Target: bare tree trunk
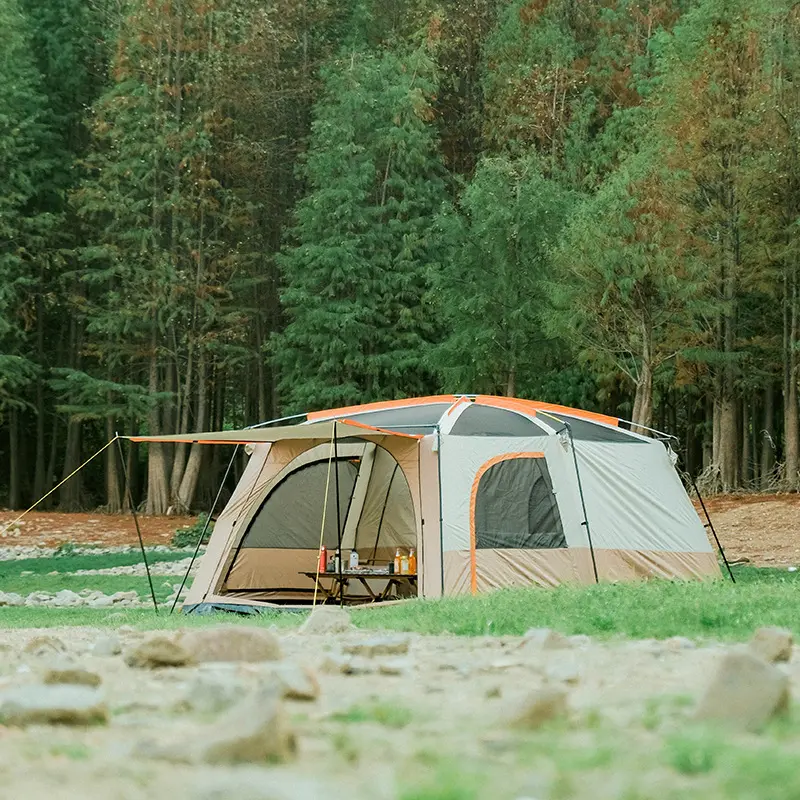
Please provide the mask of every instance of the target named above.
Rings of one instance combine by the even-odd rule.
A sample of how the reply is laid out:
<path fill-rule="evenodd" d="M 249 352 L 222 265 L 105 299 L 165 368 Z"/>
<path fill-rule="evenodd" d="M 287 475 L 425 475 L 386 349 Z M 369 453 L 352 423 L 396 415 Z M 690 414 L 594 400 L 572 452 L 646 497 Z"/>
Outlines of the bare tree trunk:
<path fill-rule="evenodd" d="M 506 394 L 507 397 L 515 397 L 516 393 L 516 366 L 512 365 L 509 369 L 507 377 Z"/>
<path fill-rule="evenodd" d="M 174 503 L 179 504 L 179 492 L 186 465 L 187 453 L 188 448 L 186 443 L 181 442 L 176 444 L 174 448 L 173 461 L 170 483 L 170 495 Z M 189 423 L 190 401 L 191 396 L 193 365 L 193 349 L 190 345 L 189 351 L 181 409 L 177 433 L 188 433 Z"/>
<path fill-rule="evenodd" d="M 653 378 L 652 357 L 650 339 L 647 331 L 644 331 L 640 368 L 636 388 L 633 411 L 634 430 L 643 434 L 647 433 L 646 428 L 652 427 L 653 405 Z"/>
<path fill-rule="evenodd" d="M 150 443 L 148 458 L 148 482 L 147 499 L 145 513 L 152 515 L 163 515 L 167 513 L 169 506 L 169 486 L 166 461 L 164 451 L 161 443 Z M 156 328 L 154 327 L 152 337 L 152 351 L 149 372 L 149 390 L 152 395 L 158 392 L 158 368 L 156 342 Z M 149 431 L 151 435 L 158 435 L 162 432 L 160 428 L 161 418 L 160 409 L 156 406 L 148 414 Z"/>
<path fill-rule="evenodd" d="M 795 491 L 798 487 L 798 464 L 800 453 L 800 428 L 798 424 L 797 367 L 797 356 L 796 352 L 798 327 L 797 310 L 797 293 L 796 276 L 792 273 L 790 283 L 785 283 L 786 290 L 784 321 L 784 423 L 785 445 L 784 450 L 785 470 L 784 481 L 786 490 Z"/>
<path fill-rule="evenodd" d="M 769 488 L 770 477 L 775 463 L 774 428 L 774 384 L 770 381 L 764 389 L 763 429 L 760 433 L 761 444 L 760 471 L 760 483 L 762 491 Z"/>
<path fill-rule="evenodd" d="M 715 404 L 713 398 L 707 394 L 705 401 L 705 424 L 706 432 L 704 433 L 702 455 L 702 469 L 705 470 L 714 463 L 714 443 L 716 439 L 715 426 Z M 708 423 L 711 422 L 711 431 L 708 430 Z"/>
<path fill-rule="evenodd" d="M 189 511 L 195 495 L 205 449 L 203 445 L 195 443 L 192 446 L 178 494 L 178 508 L 183 511 Z M 205 352 L 201 350 L 198 360 L 197 399 L 198 416 L 197 423 L 200 430 L 204 429 L 207 423 L 208 411 L 208 380 L 207 357 Z"/>
<path fill-rule="evenodd" d="M 36 404 L 37 408 L 36 429 L 36 445 L 34 487 L 35 500 L 41 498 L 46 492 L 45 435 L 45 411 L 44 380 L 38 376 L 36 383 Z M 37 298 L 37 351 L 39 364 L 44 364 L 44 315 L 42 299 L 40 294 Z"/>
<path fill-rule="evenodd" d="M 115 444 L 106 449 L 106 508 L 109 514 L 119 514 L 122 510 L 122 489 L 119 469 L 117 445 Z M 109 415 L 106 419 L 106 441 L 111 440 L 115 434 L 115 419 Z"/>
<path fill-rule="evenodd" d="M 751 476 L 751 463 L 750 408 L 747 399 L 743 399 L 741 405 L 742 439 L 740 472 L 742 486 L 748 487 Z"/>
<path fill-rule="evenodd" d="M 62 480 L 67 479 L 81 464 L 81 422 L 71 418 L 68 423 L 64 465 L 62 475 Z M 62 511 L 80 511 L 81 505 L 82 474 L 79 472 L 71 476 L 61 487 L 59 491 L 59 505 Z"/>
<path fill-rule="evenodd" d="M 10 509 L 16 509 L 20 508 L 22 502 L 21 497 L 21 474 L 22 468 L 19 443 L 19 413 L 17 409 L 11 409 L 8 414 L 9 420 L 9 465 L 10 469 L 9 482 L 9 498 L 8 500 Z"/>

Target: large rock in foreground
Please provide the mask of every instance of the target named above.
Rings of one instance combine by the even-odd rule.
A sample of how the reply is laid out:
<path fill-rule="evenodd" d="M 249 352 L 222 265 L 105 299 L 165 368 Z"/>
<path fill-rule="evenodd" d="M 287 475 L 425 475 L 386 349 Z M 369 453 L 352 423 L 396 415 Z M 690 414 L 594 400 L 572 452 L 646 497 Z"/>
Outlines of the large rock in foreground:
<path fill-rule="evenodd" d="M 101 694 L 93 689 L 82 686 L 68 685 L 30 685 L 0 692 L 0 723 L 13 726 L 24 726 L 38 724 L 87 725 L 107 722 L 108 710 Z"/>
<path fill-rule="evenodd" d="M 790 630 L 773 626 L 758 628 L 748 646 L 751 651 L 770 663 L 781 662 L 788 662 L 791 658 L 793 643 L 793 636 Z"/>
<path fill-rule="evenodd" d="M 251 662 L 274 661 L 281 659 L 281 651 L 278 637 L 270 631 L 251 627 L 229 626 L 221 626 L 212 628 L 187 631 L 180 638 L 180 644 L 190 655 L 191 660 L 196 663 L 215 662 Z"/>
<path fill-rule="evenodd" d="M 129 666 L 140 668 L 176 667 L 188 665 L 193 662 L 191 654 L 183 645 L 175 635 L 158 633 L 149 635 L 135 645 L 125 653 L 124 660 Z"/>
<path fill-rule="evenodd" d="M 321 606 L 314 609 L 298 631 L 304 634 L 330 634 L 346 632 L 351 629 L 351 622 L 349 613 L 340 607 L 330 606 Z"/>
<path fill-rule="evenodd" d="M 790 696 L 788 675 L 748 650 L 742 649 L 730 652 L 724 656 L 717 673 L 706 690 L 695 712 L 696 720 L 720 723 L 737 729 L 754 731 L 763 727 L 772 717 L 788 708 Z"/>

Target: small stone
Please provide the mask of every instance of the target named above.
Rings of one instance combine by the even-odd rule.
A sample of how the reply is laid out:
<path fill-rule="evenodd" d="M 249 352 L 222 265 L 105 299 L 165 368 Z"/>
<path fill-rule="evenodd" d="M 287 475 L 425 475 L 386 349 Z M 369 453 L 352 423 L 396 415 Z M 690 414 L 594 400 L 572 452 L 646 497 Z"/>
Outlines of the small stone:
<path fill-rule="evenodd" d="M 327 674 L 348 674 L 352 659 L 348 657 L 337 654 L 327 654 L 319 665 L 320 671 Z"/>
<path fill-rule="evenodd" d="M 214 662 L 255 662 L 280 660 L 281 656 L 280 644 L 277 636 L 270 631 L 256 628 L 236 626 L 220 626 L 212 628 L 188 631 L 180 639 L 181 646 L 188 652 L 195 663 Z"/>
<path fill-rule="evenodd" d="M 56 666 L 52 666 L 45 671 L 43 678 L 44 683 L 50 685 L 58 684 L 75 685 L 80 685 L 92 687 L 98 687 L 102 681 L 101 677 L 95 673 L 79 666 L 73 666 L 66 664 Z"/>
<path fill-rule="evenodd" d="M 413 664 L 409 659 L 397 658 L 387 659 L 380 662 L 378 670 L 380 674 L 400 676 L 407 675 L 413 671 Z"/>
<path fill-rule="evenodd" d="M 43 656 L 57 654 L 66 652 L 66 647 L 64 643 L 56 637 L 47 635 L 33 637 L 25 646 L 23 650 L 24 653 L 37 656 Z"/>
<path fill-rule="evenodd" d="M 277 681 L 280 687 L 283 698 L 298 701 L 314 701 L 319 697 L 320 688 L 317 676 L 311 668 L 306 666 L 299 666 L 289 663 L 274 665 L 270 673 Z"/>
<path fill-rule="evenodd" d="M 788 675 L 759 656 L 743 648 L 728 652 L 723 658 L 718 670 L 701 699 L 695 713 L 696 719 L 721 723 L 729 727 L 754 731 L 760 729 L 769 719 L 788 708 L 790 696 Z"/>
<path fill-rule="evenodd" d="M 20 606 L 24 605 L 25 599 L 19 594 L 11 592 L 8 593 L 0 592 L 0 606 Z"/>
<path fill-rule="evenodd" d="M 569 641 L 573 646 L 578 647 L 588 647 L 592 641 L 590 636 L 581 634 L 579 635 L 574 635 L 569 637 Z"/>
<path fill-rule="evenodd" d="M 569 639 L 558 632 L 547 628 L 535 628 L 527 631 L 522 639 L 521 646 L 526 649 L 563 649 L 571 647 L 571 643 Z"/>
<path fill-rule="evenodd" d="M 175 637 L 159 633 L 148 635 L 125 653 L 124 660 L 130 667 L 145 668 L 153 668 L 171 666 L 184 666 L 193 662 L 192 654 Z"/>
<path fill-rule="evenodd" d="M 498 698 L 501 697 L 501 687 L 496 685 L 487 689 L 484 696 L 488 699 Z"/>
<path fill-rule="evenodd" d="M 88 687 L 69 685 L 49 685 L 45 686 L 25 686 L 0 692 L 0 722 L 7 725 L 20 727 L 37 724 L 87 725 L 106 722 L 108 718 L 107 706 L 99 692 Z"/>
<path fill-rule="evenodd" d="M 92 655 L 99 657 L 109 657 L 117 655 L 121 653 L 122 649 L 120 641 L 117 636 L 106 636 L 96 641 L 92 647 L 91 651 Z"/>
<path fill-rule="evenodd" d="M 545 672 L 547 679 L 554 682 L 575 685 L 579 683 L 581 675 L 580 670 L 576 663 L 556 663 L 548 665 Z"/>
<path fill-rule="evenodd" d="M 513 720 L 513 724 L 518 727 L 531 728 L 537 728 L 546 722 L 566 715 L 568 711 L 567 698 L 567 693 L 563 688 L 546 686 L 531 693 L 524 702 L 521 711 L 516 714 Z"/>
<path fill-rule="evenodd" d="M 674 652 L 686 650 L 696 649 L 697 646 L 695 642 L 685 637 L 679 636 L 675 636 L 666 640 L 665 645 L 667 649 Z"/>
<path fill-rule="evenodd" d="M 197 675 L 188 688 L 182 704 L 193 711 L 201 713 L 216 713 L 229 709 L 242 699 L 246 692 L 243 682 L 234 675 L 210 673 Z"/>
<path fill-rule="evenodd" d="M 330 634 L 346 632 L 351 629 L 350 615 L 347 611 L 339 607 L 331 606 L 319 606 L 313 610 L 307 619 L 299 629 L 300 634 Z"/>
<path fill-rule="evenodd" d="M 749 644 L 749 649 L 754 653 L 770 663 L 790 661 L 793 647 L 793 635 L 788 629 L 770 626 L 759 628 L 755 633 Z"/>
<path fill-rule="evenodd" d="M 55 604 L 61 606 L 65 606 L 82 605 L 84 601 L 78 593 L 66 589 L 58 592 L 54 597 Z"/>
<path fill-rule="evenodd" d="M 114 603 L 113 599 L 109 596 L 103 595 L 102 596 L 91 599 L 87 601 L 87 605 L 91 607 L 98 608 L 109 607 L 113 605 Z"/>
<path fill-rule="evenodd" d="M 370 657 L 389 655 L 403 655 L 409 652 L 410 641 L 409 637 L 400 635 L 391 635 L 389 636 L 379 636 L 348 644 L 343 647 L 344 651 L 349 654 Z"/>
<path fill-rule="evenodd" d="M 59 572 L 56 570 L 54 570 L 47 573 L 47 576 L 55 576 L 59 575 Z"/>

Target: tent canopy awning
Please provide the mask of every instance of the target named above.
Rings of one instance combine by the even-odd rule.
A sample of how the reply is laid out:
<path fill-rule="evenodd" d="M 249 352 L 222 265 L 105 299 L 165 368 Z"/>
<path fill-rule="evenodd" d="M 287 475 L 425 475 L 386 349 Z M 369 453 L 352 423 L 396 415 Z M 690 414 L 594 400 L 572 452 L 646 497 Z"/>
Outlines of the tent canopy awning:
<path fill-rule="evenodd" d="M 269 443 L 286 440 L 330 440 L 343 437 L 392 436 L 416 439 L 422 438 L 422 435 L 402 433 L 379 428 L 348 420 L 331 420 L 307 424 L 210 432 L 162 435 L 148 435 L 124 437 L 134 442 L 192 443 L 207 444 L 236 444 Z"/>

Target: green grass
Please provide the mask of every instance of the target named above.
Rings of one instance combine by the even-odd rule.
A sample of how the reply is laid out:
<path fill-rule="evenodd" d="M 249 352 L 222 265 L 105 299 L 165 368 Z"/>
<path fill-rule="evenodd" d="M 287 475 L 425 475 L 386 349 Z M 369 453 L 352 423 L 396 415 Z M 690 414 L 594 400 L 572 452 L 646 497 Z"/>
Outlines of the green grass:
<path fill-rule="evenodd" d="M 333 714 L 331 718 L 336 721 L 349 723 L 376 722 L 385 726 L 397 729 L 404 727 L 412 721 L 413 716 L 411 711 L 406 707 L 384 702 L 371 702 L 373 703 L 355 705 L 344 711 Z"/>
<path fill-rule="evenodd" d="M 532 627 L 549 627 L 566 634 L 584 634 L 603 637 L 622 635 L 634 638 L 702 637 L 732 640 L 746 638 L 760 625 L 780 625 L 800 633 L 800 573 L 790 573 L 775 569 L 738 568 L 735 573 L 738 581 L 690 582 L 651 581 L 643 583 L 607 584 L 584 586 L 564 586 L 553 589 L 523 589 L 503 590 L 474 597 L 466 596 L 356 610 L 353 615 L 355 624 L 361 627 L 463 635 L 520 635 Z"/>
<path fill-rule="evenodd" d="M 66 555 L 43 558 L 13 559 L 0 561 L 0 582 L 12 581 L 19 577 L 21 572 L 31 572 L 35 575 L 46 575 L 54 570 L 60 573 L 81 570 L 92 570 L 135 565 L 142 563 L 141 553 L 137 551 L 106 554 Z M 147 552 L 148 564 L 160 562 L 170 562 L 191 557 L 187 552 Z M 16 591 L 12 589 L 2 589 L 6 591 Z"/>

